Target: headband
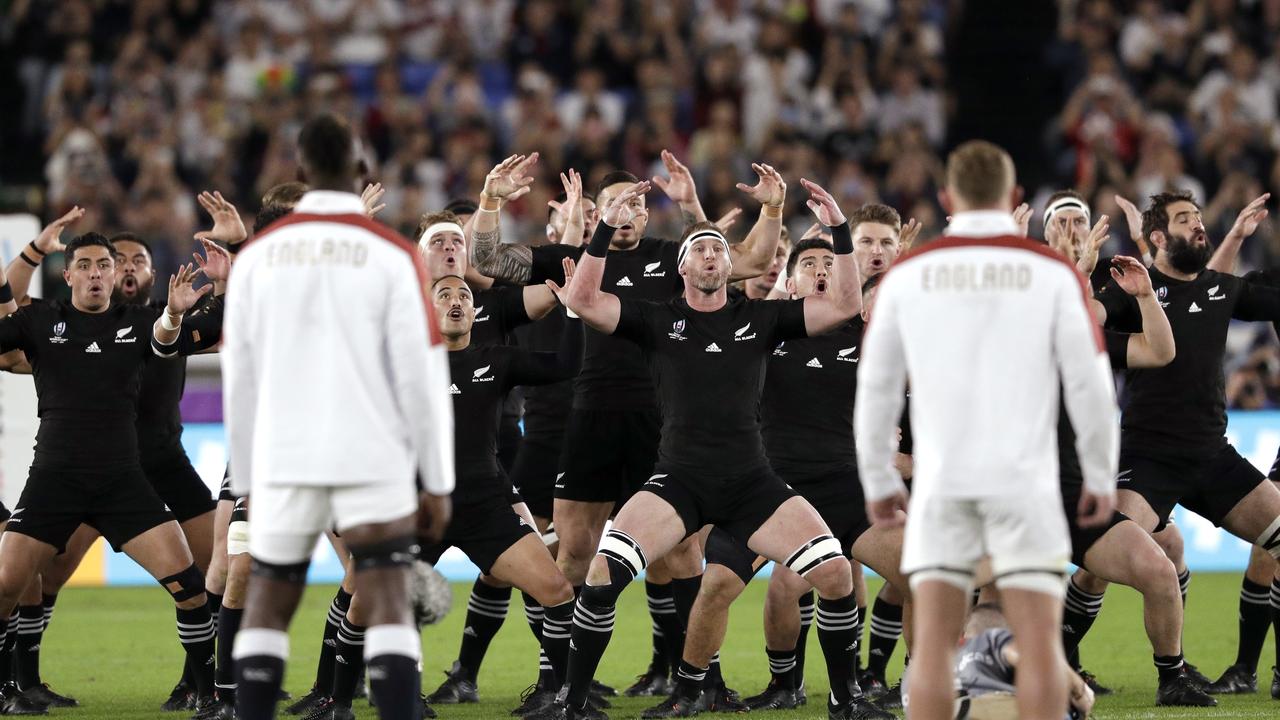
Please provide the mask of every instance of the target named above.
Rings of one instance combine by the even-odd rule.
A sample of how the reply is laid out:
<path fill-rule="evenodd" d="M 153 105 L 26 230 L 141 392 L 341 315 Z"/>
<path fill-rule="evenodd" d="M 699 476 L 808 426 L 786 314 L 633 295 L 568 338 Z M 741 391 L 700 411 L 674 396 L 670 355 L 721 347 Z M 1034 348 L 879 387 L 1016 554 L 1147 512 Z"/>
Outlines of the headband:
<path fill-rule="evenodd" d="M 718 240 L 724 247 L 726 254 L 729 254 L 730 248 L 728 241 L 720 232 L 710 229 L 705 229 L 696 232 L 689 236 L 679 247 L 677 261 L 677 268 L 681 267 L 689 251 L 694 243 L 700 240 L 711 238 Z"/>
<path fill-rule="evenodd" d="M 465 238 L 465 234 L 462 226 L 456 223 L 446 221 L 432 224 L 425 229 L 419 240 L 419 246 L 425 248 L 429 243 L 433 236 L 445 232 L 455 232 Z"/>
<path fill-rule="evenodd" d="M 1091 214 L 1088 205 L 1080 200 L 1073 197 L 1068 196 L 1059 199 L 1048 206 L 1044 212 L 1044 225 L 1047 227 L 1056 213 L 1068 209 L 1075 209 L 1082 212 L 1086 221 L 1086 225 L 1091 225 Z"/>

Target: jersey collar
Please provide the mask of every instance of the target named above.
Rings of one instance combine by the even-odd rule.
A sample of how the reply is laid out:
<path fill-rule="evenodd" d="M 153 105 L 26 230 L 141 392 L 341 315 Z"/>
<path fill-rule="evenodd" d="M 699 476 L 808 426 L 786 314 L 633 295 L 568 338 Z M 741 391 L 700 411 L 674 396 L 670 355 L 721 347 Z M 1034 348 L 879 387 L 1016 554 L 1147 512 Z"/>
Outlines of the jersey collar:
<path fill-rule="evenodd" d="M 984 238 L 1006 236 L 1019 237 L 1023 234 L 1010 213 L 997 210 L 976 210 L 956 213 L 944 233 L 945 237 L 970 238 Z"/>
<path fill-rule="evenodd" d="M 306 192 L 295 206 L 294 210 L 299 213 L 322 214 L 364 214 L 364 206 L 359 196 L 347 192 L 323 190 L 314 190 Z"/>

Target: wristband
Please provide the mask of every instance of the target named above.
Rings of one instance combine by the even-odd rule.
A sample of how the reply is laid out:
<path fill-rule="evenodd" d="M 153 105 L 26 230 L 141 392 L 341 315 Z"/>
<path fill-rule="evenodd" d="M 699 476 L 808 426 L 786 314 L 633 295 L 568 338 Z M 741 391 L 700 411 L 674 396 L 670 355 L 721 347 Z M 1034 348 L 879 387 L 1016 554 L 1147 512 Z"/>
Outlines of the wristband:
<path fill-rule="evenodd" d="M 40 265 L 40 262 L 37 260 L 33 260 L 28 257 L 25 252 L 25 247 L 24 250 L 19 253 L 19 257 L 26 263 L 32 267 L 37 269 Z"/>
<path fill-rule="evenodd" d="M 587 247 L 586 252 L 589 255 L 600 258 L 606 257 L 611 239 L 616 229 L 606 223 L 602 220 L 597 226 Z"/>
<path fill-rule="evenodd" d="M 27 247 L 31 249 L 35 253 L 38 258 L 43 258 L 47 254 L 39 249 L 34 240 L 29 243 Z"/>
<path fill-rule="evenodd" d="M 762 211 L 765 218 L 772 219 L 780 219 L 782 216 L 782 205 L 775 206 L 770 204 L 766 204 L 762 206 Z"/>
<path fill-rule="evenodd" d="M 827 228 L 831 232 L 834 252 L 837 255 L 853 254 L 853 243 L 851 229 L 847 221 Z"/>
<path fill-rule="evenodd" d="M 170 320 L 171 316 L 167 308 L 166 309 L 160 319 L 161 325 L 162 328 L 168 331 L 173 331 L 178 330 L 181 326 L 181 314 L 178 315 L 179 319 L 176 323 Z"/>
<path fill-rule="evenodd" d="M 10 284 L 7 282 L 0 286 L 0 304 L 11 302 L 14 298 Z"/>
<path fill-rule="evenodd" d="M 489 196 L 482 193 L 478 206 L 478 210 L 482 212 L 491 212 L 495 213 L 500 211 L 502 203 L 500 199 Z M 486 204 L 488 202 L 494 203 L 494 207 L 487 207 Z"/>

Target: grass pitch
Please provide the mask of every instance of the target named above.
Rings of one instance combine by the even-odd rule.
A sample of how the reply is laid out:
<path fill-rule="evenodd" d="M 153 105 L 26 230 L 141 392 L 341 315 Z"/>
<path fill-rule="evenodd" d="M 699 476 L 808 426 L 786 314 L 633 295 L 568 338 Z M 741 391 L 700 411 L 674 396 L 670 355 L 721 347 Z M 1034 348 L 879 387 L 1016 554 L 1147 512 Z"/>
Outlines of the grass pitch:
<path fill-rule="evenodd" d="M 173 607 L 166 593 L 156 587 L 64 590 L 43 645 L 43 678 L 59 691 L 79 698 L 82 708 L 52 711 L 55 716 L 130 720 L 185 717 L 157 710 L 178 678 L 182 653 L 175 636 Z M 1143 633 L 1140 595 L 1126 587 L 1109 590 L 1104 609 L 1082 649 L 1085 665 L 1118 693 L 1100 700 L 1094 715 L 1098 719 L 1197 718 L 1280 718 L 1280 701 L 1271 700 L 1268 692 L 1275 653 L 1272 638 L 1263 649 L 1259 695 L 1220 697 L 1218 708 L 1154 708 L 1155 677 L 1150 648 Z M 480 705 L 436 706 L 441 718 L 500 718 L 519 703 L 520 692 L 536 678 L 536 646 L 524 620 L 517 592 L 508 620 L 490 650 L 479 679 Z M 1186 620 L 1186 656 L 1213 678 L 1235 658 L 1239 574 L 1196 574 L 1192 580 Z M 761 690 L 769 679 L 760 622 L 765 583 L 757 580 L 734 606 L 722 662 L 727 682 L 745 696 Z M 599 679 L 620 689 L 646 668 L 650 655 L 650 625 L 641 583 L 635 583 L 622 597 L 615 636 L 600 668 Z M 309 587 L 292 631 L 292 656 L 285 687 L 297 697 L 306 692 L 313 679 L 324 615 L 335 588 L 329 586 Z M 433 690 L 456 655 L 470 584 L 454 585 L 454 610 L 444 623 L 424 629 L 424 689 Z M 810 636 L 806 677 L 811 704 L 796 712 L 762 714 L 773 719 L 825 718 L 826 672 L 817 641 Z M 636 718 L 654 699 L 615 698 L 612 719 Z M 891 679 L 901 673 L 901 643 L 890 668 Z M 355 710 L 361 719 L 377 717 L 361 700 Z"/>

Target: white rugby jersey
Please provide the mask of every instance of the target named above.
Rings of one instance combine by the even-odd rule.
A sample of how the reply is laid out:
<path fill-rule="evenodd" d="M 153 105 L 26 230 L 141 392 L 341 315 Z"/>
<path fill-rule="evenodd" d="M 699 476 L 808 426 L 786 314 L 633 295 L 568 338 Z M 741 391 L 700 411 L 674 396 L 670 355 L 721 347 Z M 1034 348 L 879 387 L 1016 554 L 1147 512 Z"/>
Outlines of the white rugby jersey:
<path fill-rule="evenodd" d="M 902 409 L 904 390 L 910 381 L 914 463 L 913 496 L 935 495 L 962 498 L 1057 491 L 1059 481 L 1057 431 L 1060 386 L 1077 436 L 1076 442 L 1086 487 L 1103 495 L 1114 491 L 1119 437 L 1113 383 L 1099 328 L 1088 310 L 1084 280 L 1070 263 L 1047 247 L 1020 237 L 1017 226 L 1006 212 L 957 213 L 946 235 L 899 259 L 880 284 L 863 342 L 855 416 L 855 433 L 861 479 L 867 500 L 880 500 L 905 487 L 892 462 L 897 448 L 895 429 Z"/>
<path fill-rule="evenodd" d="M 312 190 L 300 200 L 293 213 L 269 227 L 238 255 L 229 280 L 222 355 L 224 405 L 229 437 L 233 485 L 237 494 L 250 492 L 254 482 L 275 485 L 338 485 L 413 482 L 416 473 L 432 494 L 448 494 L 454 486 L 452 419 L 447 356 L 439 336 L 428 295 L 426 271 L 416 247 L 391 230 L 368 219 L 356 194 Z"/>

